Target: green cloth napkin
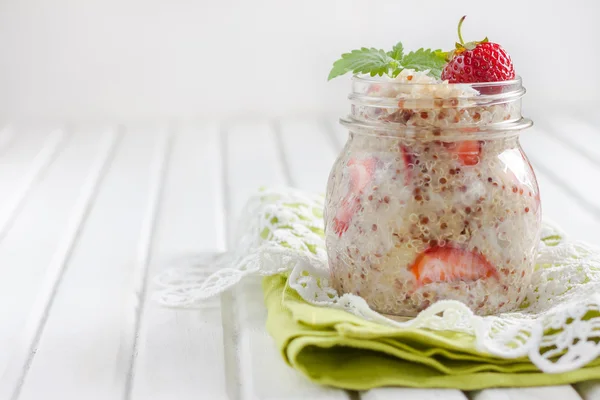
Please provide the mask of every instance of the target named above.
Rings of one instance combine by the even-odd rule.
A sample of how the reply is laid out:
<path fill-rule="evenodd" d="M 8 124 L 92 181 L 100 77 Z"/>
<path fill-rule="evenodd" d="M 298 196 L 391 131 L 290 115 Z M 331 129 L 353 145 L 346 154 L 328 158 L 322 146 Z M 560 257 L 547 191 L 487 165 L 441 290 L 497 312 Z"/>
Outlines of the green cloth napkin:
<path fill-rule="evenodd" d="M 527 358 L 506 360 L 476 350 L 474 337 L 460 333 L 410 328 L 401 330 L 364 320 L 341 310 L 315 306 L 307 303 L 293 290 L 286 287 L 286 277 L 281 274 L 264 278 L 263 285 L 266 306 L 268 310 L 267 329 L 274 339 L 286 362 L 316 383 L 352 390 L 364 390 L 384 386 L 401 386 L 421 388 L 453 388 L 465 390 L 474 390 L 495 387 L 524 387 L 569 384 L 581 381 L 600 378 L 600 360 L 596 359 L 585 367 L 571 372 L 556 374 L 541 373 Z"/>

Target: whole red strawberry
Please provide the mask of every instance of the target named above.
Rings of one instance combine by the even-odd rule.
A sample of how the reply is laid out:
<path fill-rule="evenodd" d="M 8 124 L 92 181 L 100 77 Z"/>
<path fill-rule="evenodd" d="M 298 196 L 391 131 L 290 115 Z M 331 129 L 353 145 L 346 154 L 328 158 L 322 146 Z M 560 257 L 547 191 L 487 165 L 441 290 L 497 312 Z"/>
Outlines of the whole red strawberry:
<path fill-rule="evenodd" d="M 462 24 L 466 16 L 462 16 L 458 26 L 458 32 L 460 43 L 456 43 L 456 49 L 448 53 L 448 62 L 442 71 L 441 78 L 447 80 L 451 83 L 462 83 L 493 82 L 511 80 L 515 78 L 515 73 L 511 58 L 505 50 L 499 45 L 495 43 L 489 42 L 487 38 L 478 42 L 470 42 L 465 44 L 462 38 L 461 31 Z"/>

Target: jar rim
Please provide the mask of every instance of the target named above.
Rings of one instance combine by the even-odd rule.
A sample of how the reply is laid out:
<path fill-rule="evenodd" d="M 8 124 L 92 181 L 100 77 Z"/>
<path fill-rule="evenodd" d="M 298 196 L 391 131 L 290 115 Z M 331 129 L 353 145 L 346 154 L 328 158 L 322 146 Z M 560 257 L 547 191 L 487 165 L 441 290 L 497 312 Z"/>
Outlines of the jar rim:
<path fill-rule="evenodd" d="M 477 106 L 491 106 L 495 104 L 512 103 L 522 98 L 526 93 L 526 89 L 522 84 L 522 80 L 520 76 L 508 81 L 468 83 L 428 82 L 397 81 L 385 76 L 353 75 L 352 80 L 352 87 L 348 98 L 352 104 L 369 107 L 388 108 L 404 108 L 401 102 L 406 102 L 406 108 L 449 108 Z M 427 102 L 432 103 L 427 107 Z"/>
<path fill-rule="evenodd" d="M 389 134 L 425 137 L 430 135 L 452 137 L 476 136 L 482 133 L 503 136 L 530 127 L 532 122 L 521 115 L 521 99 L 527 93 L 520 76 L 512 80 L 495 82 L 462 83 L 452 84 L 447 81 L 432 82 L 434 79 L 421 72 L 409 81 L 410 75 L 403 75 L 400 81 L 386 76 L 374 77 L 356 74 L 352 79 L 352 90 L 348 97 L 351 104 L 349 117 L 340 119 L 343 125 L 355 127 L 360 130 L 369 129 L 385 135 Z M 425 82 L 418 82 L 424 77 Z"/>
<path fill-rule="evenodd" d="M 517 120 L 485 125 L 476 127 L 470 126 L 456 126 L 444 128 L 443 140 L 446 141 L 472 139 L 493 139 L 504 138 L 518 135 L 520 131 L 524 130 L 533 126 L 533 121 L 528 118 L 522 117 Z M 363 120 L 356 119 L 351 116 L 339 118 L 339 123 L 355 133 L 384 137 L 411 137 L 415 138 L 420 137 L 424 134 L 429 135 L 437 127 L 429 126 L 407 126 L 399 123 L 378 121 L 370 122 Z M 435 140 L 439 140 L 441 137 L 434 136 L 429 139 Z"/>
<path fill-rule="evenodd" d="M 490 82 L 458 83 L 450 83 L 446 81 L 436 82 L 400 82 L 386 76 L 354 75 L 351 78 L 353 82 L 372 84 L 384 84 L 404 86 L 408 87 L 425 86 L 429 87 L 437 85 L 446 85 L 452 87 L 469 87 L 476 89 L 495 87 L 522 86 L 522 78 L 520 75 L 516 75 L 514 79 L 510 80 Z"/>

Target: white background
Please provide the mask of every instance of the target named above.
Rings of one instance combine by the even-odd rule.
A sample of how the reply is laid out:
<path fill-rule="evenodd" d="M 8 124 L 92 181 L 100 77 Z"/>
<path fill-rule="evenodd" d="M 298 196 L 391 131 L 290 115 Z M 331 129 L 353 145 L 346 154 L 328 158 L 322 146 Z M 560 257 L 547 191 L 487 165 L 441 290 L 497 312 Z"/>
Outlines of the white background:
<path fill-rule="evenodd" d="M 2 0 L 0 7 L 0 116 L 5 118 L 38 117 L 78 119 L 115 119 L 204 117 L 219 118 L 244 115 L 278 116 L 302 113 L 342 112 L 347 108 L 348 77 L 327 83 L 326 78 L 331 64 L 341 53 L 361 46 L 390 47 L 400 39 L 408 50 L 423 46 L 450 49 L 456 40 L 455 27 L 461 15 L 469 15 L 462 31 L 467 40 L 482 39 L 485 35 L 504 46 L 513 57 L 517 73 L 523 76 L 528 93 L 524 104 L 547 107 L 576 103 L 587 106 L 600 101 L 600 23 L 600 5 L 594 0 L 546 1 L 505 0 L 501 1 L 415 1 L 385 0 L 372 1 L 192 0 L 30 0 L 14 1 Z"/>

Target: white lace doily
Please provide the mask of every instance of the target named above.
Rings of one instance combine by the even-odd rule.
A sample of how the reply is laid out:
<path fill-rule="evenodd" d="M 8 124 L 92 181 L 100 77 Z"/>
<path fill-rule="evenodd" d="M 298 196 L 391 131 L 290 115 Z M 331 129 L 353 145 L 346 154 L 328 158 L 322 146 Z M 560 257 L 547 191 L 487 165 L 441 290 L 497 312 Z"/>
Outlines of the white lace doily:
<path fill-rule="evenodd" d="M 248 275 L 261 275 L 288 274 L 288 283 L 304 300 L 315 305 L 342 309 L 365 319 L 400 328 L 409 326 L 462 332 L 474 335 L 480 350 L 504 358 L 514 358 L 526 356 L 543 372 L 558 373 L 576 370 L 600 356 L 600 287 L 600 251 L 589 245 L 568 240 L 560 229 L 548 222 L 544 223 L 533 280 L 520 311 L 493 316 L 476 316 L 461 302 L 449 300 L 436 302 L 414 318 L 405 322 L 394 321 L 370 309 L 363 298 L 349 294 L 340 296 L 328 283 L 327 259 L 323 234 L 323 197 L 287 188 L 263 190 L 249 200 L 242 214 L 237 232 L 235 252 L 227 253 L 212 261 L 215 272 L 207 277 L 204 260 L 189 260 L 188 265 L 169 269 L 156 277 L 156 299 L 165 306 L 190 308 L 202 305 L 204 301 L 230 288 Z"/>

